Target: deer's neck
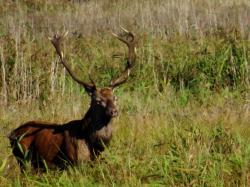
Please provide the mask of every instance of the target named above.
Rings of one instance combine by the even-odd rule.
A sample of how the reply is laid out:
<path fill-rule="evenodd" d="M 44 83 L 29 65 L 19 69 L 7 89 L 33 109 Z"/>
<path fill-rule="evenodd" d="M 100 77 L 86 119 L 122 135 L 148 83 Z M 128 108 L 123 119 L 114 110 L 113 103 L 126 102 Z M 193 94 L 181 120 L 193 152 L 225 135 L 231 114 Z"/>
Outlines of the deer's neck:
<path fill-rule="evenodd" d="M 83 131 L 85 132 L 86 138 L 91 149 L 94 153 L 94 155 L 97 154 L 97 155 L 104 150 L 104 145 L 108 145 L 112 137 L 112 130 L 110 120 L 111 122 L 111 117 L 109 117 L 101 113 L 89 109 L 84 118 L 83 119 Z"/>
<path fill-rule="evenodd" d="M 82 120 L 83 128 L 87 130 L 89 134 L 90 133 L 97 131 L 98 131 L 106 127 L 107 127 L 110 122 L 112 118 L 106 115 L 104 112 L 96 111 L 92 108 L 90 108 L 87 112 Z"/>

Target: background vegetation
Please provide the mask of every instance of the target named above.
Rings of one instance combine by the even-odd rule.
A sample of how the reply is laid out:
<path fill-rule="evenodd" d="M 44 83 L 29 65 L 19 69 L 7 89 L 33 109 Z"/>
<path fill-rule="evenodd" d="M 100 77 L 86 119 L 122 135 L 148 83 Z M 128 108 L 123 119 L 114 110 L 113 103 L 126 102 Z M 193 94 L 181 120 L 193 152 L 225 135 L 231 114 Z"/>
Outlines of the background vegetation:
<path fill-rule="evenodd" d="M 53 1 L 43 0 L 21 0 L 17 1 L 0 0 L 0 146 L 0 186 L 112 186 L 145 186 L 250 186 L 250 72 L 250 2 L 246 0 L 165 0 L 108 0 L 104 1 L 94 0 Z M 98 161 L 64 171 L 49 171 L 38 176 L 31 173 L 21 174 L 11 155 L 8 141 L 6 137 L 10 130 L 29 120 L 41 120 L 63 122 L 82 117 L 87 109 L 89 100 L 83 89 L 73 82 L 59 63 L 52 46 L 47 38 L 57 31 L 62 32 L 69 30 L 69 36 L 64 42 L 64 50 L 69 63 L 80 78 L 87 79 L 89 70 L 100 87 L 104 86 L 125 67 L 123 63 L 126 56 L 126 47 L 110 35 L 112 31 L 119 32 L 119 26 L 123 26 L 135 33 L 138 38 L 138 58 L 129 82 L 116 90 L 119 101 L 119 117 L 113 121 L 114 137 L 111 144 Z"/>

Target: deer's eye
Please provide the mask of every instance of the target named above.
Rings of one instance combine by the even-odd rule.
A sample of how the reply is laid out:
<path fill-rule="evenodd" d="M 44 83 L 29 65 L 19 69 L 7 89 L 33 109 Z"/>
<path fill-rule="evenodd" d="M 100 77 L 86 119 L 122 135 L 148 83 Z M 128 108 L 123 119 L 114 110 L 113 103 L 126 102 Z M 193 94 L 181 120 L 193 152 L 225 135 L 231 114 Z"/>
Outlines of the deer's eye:
<path fill-rule="evenodd" d="M 105 101 L 101 100 L 103 99 L 97 98 L 96 97 L 96 102 L 97 104 L 102 106 L 105 107 L 106 105 Z"/>

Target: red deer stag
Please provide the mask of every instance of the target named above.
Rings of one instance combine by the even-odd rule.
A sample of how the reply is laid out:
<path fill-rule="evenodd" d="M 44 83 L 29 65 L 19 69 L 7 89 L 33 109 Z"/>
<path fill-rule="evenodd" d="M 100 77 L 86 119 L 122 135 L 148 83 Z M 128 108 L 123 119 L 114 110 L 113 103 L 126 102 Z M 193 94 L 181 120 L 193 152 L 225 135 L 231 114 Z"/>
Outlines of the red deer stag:
<path fill-rule="evenodd" d="M 117 111 L 115 103 L 115 97 L 113 93 L 114 88 L 126 82 L 136 58 L 135 51 L 135 36 L 130 32 L 124 29 L 122 34 L 112 34 L 117 38 L 128 46 L 128 56 L 125 71 L 117 78 L 112 80 L 108 87 L 98 89 L 90 77 L 91 83 L 87 83 L 77 78 L 68 65 L 61 50 L 61 44 L 62 40 L 66 35 L 60 35 L 56 34 L 50 39 L 59 57 L 60 61 L 66 69 L 69 74 L 79 85 L 84 87 L 84 88 L 91 98 L 90 106 L 83 119 L 70 121 L 70 122 L 60 125 L 54 123 L 50 123 L 35 121 L 31 121 L 24 124 L 15 129 L 10 133 L 9 138 L 13 154 L 15 155 L 22 172 L 25 168 L 25 161 L 30 161 L 32 166 L 35 170 L 56 167 L 63 169 L 69 165 L 74 165 L 86 161 L 92 160 L 101 153 L 106 145 L 110 142 L 112 135 L 112 128 L 110 122 L 113 117 L 117 116 Z"/>

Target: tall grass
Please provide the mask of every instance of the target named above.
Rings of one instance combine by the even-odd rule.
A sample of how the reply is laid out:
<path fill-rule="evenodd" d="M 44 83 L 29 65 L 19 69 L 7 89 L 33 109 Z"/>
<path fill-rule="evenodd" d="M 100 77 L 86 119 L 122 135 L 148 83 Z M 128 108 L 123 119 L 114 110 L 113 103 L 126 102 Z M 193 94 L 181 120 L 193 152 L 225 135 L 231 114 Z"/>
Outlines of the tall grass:
<path fill-rule="evenodd" d="M 250 11 L 249 2 L 244 0 L 238 1 L 170 1 L 116 1 L 73 1 L 61 3 L 57 1 L 19 1 L 15 2 L 3 0 L 1 8 L 0 30 L 1 50 L 1 102 L 6 103 L 11 100 L 21 100 L 27 102 L 36 98 L 48 98 L 54 95 L 55 91 L 59 91 L 63 95 L 67 82 L 65 78 L 65 72 L 58 63 L 47 37 L 57 31 L 70 30 L 70 36 L 65 45 L 65 50 L 72 65 L 82 63 L 77 69 L 84 66 L 82 77 L 86 76 L 86 69 L 93 68 L 93 74 L 99 75 L 96 70 L 104 69 L 105 74 L 100 75 L 102 80 L 106 80 L 118 71 L 118 60 L 111 58 L 116 53 L 121 53 L 121 61 L 124 57 L 124 48 L 111 38 L 109 32 L 116 31 L 122 25 L 136 32 L 139 39 L 139 56 L 137 69 L 140 73 L 136 72 L 137 79 L 143 81 L 141 84 L 149 84 L 155 88 L 164 89 L 164 84 L 169 81 L 177 90 L 181 88 L 196 88 L 201 86 L 217 90 L 227 87 L 231 89 L 249 85 L 249 44 L 247 40 L 249 31 L 248 18 Z"/>
<path fill-rule="evenodd" d="M 153 93 L 162 92 L 169 84 L 177 91 L 188 89 L 193 94 L 202 99 L 205 93 L 216 92 L 220 92 L 224 89 L 235 90 L 246 92 L 249 88 L 249 42 L 244 40 L 223 38 L 208 39 L 192 41 L 177 37 L 175 41 L 170 41 L 155 39 L 145 39 L 141 38 L 139 45 L 137 63 L 130 82 L 124 89 L 139 91 L 142 93 Z M 60 96 L 64 97 L 65 93 L 74 94 L 78 89 L 76 86 L 66 74 L 61 64 L 59 64 L 52 47 L 48 40 L 44 38 L 44 40 L 38 41 L 33 41 L 32 47 L 24 41 L 21 46 L 17 54 L 16 49 L 10 45 L 2 56 L 1 100 L 2 103 L 17 101 L 29 103 L 38 98 L 42 103 Z M 72 35 L 65 41 L 64 50 L 67 56 L 68 61 L 76 73 L 83 79 L 87 79 L 89 70 L 100 86 L 107 85 L 111 79 L 119 74 L 124 66 L 123 62 L 126 56 L 125 52 L 126 48 L 109 36 L 104 36 L 104 38 L 86 38 L 84 37 L 76 38 Z M 117 53 L 121 57 L 113 58 Z M 14 55 L 19 55 L 20 59 Z"/>
<path fill-rule="evenodd" d="M 199 1 L 195 0 L 169 0 L 165 1 L 155 0 L 145 0 L 147 1 L 137 0 L 132 2 L 128 0 L 117 0 L 101 1 L 97 0 L 85 1 L 45 1 L 39 0 L 35 2 L 30 0 L 25 1 L 1 1 L 2 6 L 1 9 L 3 20 L 2 24 L 13 34 L 19 29 L 23 31 L 27 29 L 31 30 L 31 35 L 38 35 L 42 32 L 49 32 L 66 28 L 73 31 L 79 32 L 85 35 L 96 35 L 100 34 L 104 31 L 116 29 L 117 25 L 124 25 L 135 30 L 154 34 L 158 34 L 162 36 L 171 36 L 177 34 L 188 36 L 204 37 L 208 34 L 212 34 L 219 29 L 227 29 L 238 28 L 241 33 L 248 37 L 249 29 L 249 7 L 250 5 L 248 0 L 233 0 L 219 1 L 213 0 L 209 1 L 203 0 Z"/>
<path fill-rule="evenodd" d="M 0 186 L 118 186 L 122 185 L 127 186 L 246 186 L 250 185 L 250 149 L 249 145 L 250 87 L 250 57 L 249 28 L 250 3 L 246 0 L 232 0 L 220 1 L 172 0 L 162 1 L 158 0 L 134 1 L 123 0 L 59 1 L 28 0 L 24 1 L 0 1 L 0 136 Z M 123 70 L 126 56 L 126 47 L 110 35 L 110 31 L 119 32 L 120 25 L 132 30 L 138 38 L 137 61 L 128 82 L 115 91 L 118 97 L 119 117 L 113 121 L 114 135 L 112 142 L 99 159 L 92 163 L 87 163 L 65 171 L 49 171 L 38 176 L 29 171 L 25 174 L 20 174 L 16 163 L 11 156 L 7 135 L 13 128 L 26 121 L 35 119 L 60 122 L 61 123 L 82 117 L 87 109 L 89 100 L 83 89 L 73 82 L 57 59 L 54 50 L 47 37 L 58 31 L 63 32 L 69 29 L 69 36 L 65 39 L 63 49 L 69 64 L 81 79 L 87 80 L 89 70 L 99 86 L 108 85 L 109 81 Z"/>
<path fill-rule="evenodd" d="M 66 171 L 51 171 L 39 176 L 29 173 L 20 176 L 17 164 L 10 157 L 7 163 L 4 163 L 10 153 L 7 138 L 2 138 L 1 151 L 2 164 L 6 166 L 1 172 L 1 185 L 54 186 L 61 186 L 102 185 L 107 186 L 114 185 L 139 186 L 144 185 L 191 186 L 247 186 L 250 172 L 249 141 L 249 103 L 233 100 L 228 92 L 228 98 L 224 98 L 220 95 L 213 95 L 209 106 L 191 102 L 184 107 L 179 103 L 181 99 L 177 96 L 173 97 L 158 96 L 154 98 L 139 98 L 140 94 L 136 95 L 125 93 L 119 97 L 121 115 L 113 121 L 114 135 L 111 144 L 96 162 L 77 166 Z M 44 110 L 36 109 L 37 105 L 31 108 L 17 107 L 18 113 L 13 109 L 9 109 L 1 123 L 3 134 L 7 134 L 12 127 L 22 122 L 33 118 L 51 121 L 67 121 L 73 118 L 79 118 L 85 110 L 86 102 L 79 106 L 73 104 L 81 101 L 80 97 L 74 101 L 49 106 Z M 75 115 L 73 107 L 77 108 Z"/>

